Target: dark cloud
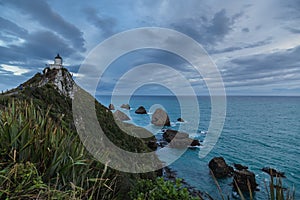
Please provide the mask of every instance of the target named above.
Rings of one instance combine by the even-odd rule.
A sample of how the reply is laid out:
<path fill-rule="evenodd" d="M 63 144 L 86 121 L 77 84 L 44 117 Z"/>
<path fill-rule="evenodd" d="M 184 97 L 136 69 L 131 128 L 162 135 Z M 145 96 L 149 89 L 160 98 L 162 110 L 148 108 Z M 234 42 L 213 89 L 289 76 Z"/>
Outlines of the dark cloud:
<path fill-rule="evenodd" d="M 62 38 L 52 32 L 48 31 L 39 31 L 31 34 L 26 38 L 26 42 L 21 46 L 16 47 L 14 48 L 22 52 L 26 55 L 33 58 L 44 59 L 48 59 L 53 57 L 56 53 L 63 52 L 64 56 L 69 56 L 74 53 L 75 53 L 75 50 L 69 46 L 67 42 Z"/>
<path fill-rule="evenodd" d="M 224 80 L 231 86 L 247 86 L 262 85 L 276 83 L 283 83 L 287 82 L 290 83 L 294 81 L 299 81 L 300 77 L 300 46 L 295 48 L 268 54 L 253 55 L 231 60 L 231 61 L 225 65 L 228 70 L 222 73 Z"/>
<path fill-rule="evenodd" d="M 17 65 L 30 69 L 35 69 L 36 72 L 36 67 L 44 67 L 42 60 L 48 60 L 53 58 L 57 54 L 55 53 L 63 52 L 63 56 L 67 57 L 73 54 L 76 54 L 76 51 L 67 44 L 67 42 L 55 34 L 49 31 L 40 31 L 29 34 L 25 38 L 25 42 L 19 45 L 11 45 L 7 47 L 0 47 L 0 52 L 1 56 L 0 63 L 5 64 L 9 64 L 12 62 L 24 63 Z"/>
<path fill-rule="evenodd" d="M 288 30 L 292 33 L 296 34 L 300 34 L 300 29 L 294 28 L 288 28 Z"/>
<path fill-rule="evenodd" d="M 272 41 L 272 37 L 269 37 L 264 40 L 256 42 L 250 44 L 246 44 L 238 46 L 234 46 L 223 49 L 215 50 L 217 49 L 211 50 L 210 49 L 209 53 L 214 54 L 220 53 L 224 53 L 236 51 L 244 49 L 253 48 L 267 45 L 271 43 Z"/>
<path fill-rule="evenodd" d="M 0 18 L 0 32 L 3 37 L 7 35 L 12 36 L 24 37 L 25 36 L 28 34 L 28 31 L 25 29 L 12 22 L 9 20 L 5 19 L 1 17 Z M 5 37 L 8 38 L 10 37 Z"/>
<path fill-rule="evenodd" d="M 242 31 L 243 32 L 247 33 L 250 32 L 249 28 L 243 28 Z"/>
<path fill-rule="evenodd" d="M 207 33 L 213 37 L 214 39 L 213 41 L 217 40 L 219 38 L 223 38 L 231 29 L 231 25 L 233 24 L 232 20 L 228 17 L 227 18 L 225 9 L 223 9 L 215 14 L 211 22 L 211 25 L 207 27 Z M 234 17 L 235 19 L 235 16 Z"/>
<path fill-rule="evenodd" d="M 3 63 L 9 63 L 11 61 L 20 62 L 24 62 L 26 60 L 26 56 L 24 55 L 27 55 L 22 52 L 20 52 L 15 49 L 10 48 L 6 47 L 0 46 L 0 56 L 1 54 L 0 62 Z"/>
<path fill-rule="evenodd" d="M 31 16 L 32 20 L 39 22 L 39 24 L 46 28 L 50 29 L 50 30 L 59 34 L 66 39 L 72 42 L 73 46 L 78 50 L 83 51 L 85 50 L 84 45 L 85 41 L 83 37 L 83 32 L 78 29 L 77 27 L 63 19 L 60 15 L 53 11 L 47 2 L 39 0 L 23 1 L 14 0 L 5 1 L 5 4 L 12 5 L 18 9 L 24 14 Z"/>
<path fill-rule="evenodd" d="M 105 17 L 98 14 L 97 10 L 93 8 L 84 8 L 83 11 L 87 17 L 87 20 L 93 25 L 98 28 L 102 32 L 104 37 L 108 37 L 115 33 L 116 19 L 109 17 Z"/>
<path fill-rule="evenodd" d="M 300 12 L 299 14 L 300 6 L 300 1 L 296 0 L 286 0 L 281 2 L 282 7 L 288 8 L 289 9 L 288 11 L 288 15 L 282 15 L 282 18 L 285 19 L 291 19 L 300 18 Z"/>
<path fill-rule="evenodd" d="M 300 68 L 300 46 L 299 46 L 292 49 L 290 49 L 273 53 L 249 56 L 232 60 L 231 62 L 239 66 L 244 66 L 244 67 L 240 69 L 247 70 L 258 72 L 265 71 L 271 71 L 279 69 L 287 69 L 296 67 Z"/>
<path fill-rule="evenodd" d="M 231 31 L 236 19 L 237 19 L 243 15 L 243 13 L 236 14 L 231 17 L 227 16 L 225 8 L 219 11 L 220 12 L 215 13 L 211 20 L 209 20 L 205 17 L 197 16 L 194 18 L 185 19 L 171 24 L 171 27 L 175 29 L 188 35 L 202 44 L 207 46 L 215 44 L 222 41 L 225 36 Z"/>

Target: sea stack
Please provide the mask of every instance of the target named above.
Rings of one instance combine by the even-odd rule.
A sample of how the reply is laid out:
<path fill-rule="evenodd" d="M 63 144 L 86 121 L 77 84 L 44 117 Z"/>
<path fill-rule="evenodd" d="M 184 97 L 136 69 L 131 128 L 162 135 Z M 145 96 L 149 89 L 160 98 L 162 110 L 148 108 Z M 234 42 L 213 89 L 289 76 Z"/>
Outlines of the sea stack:
<path fill-rule="evenodd" d="M 130 105 L 128 104 L 123 104 L 122 103 L 121 108 L 125 109 L 130 110 Z"/>
<path fill-rule="evenodd" d="M 214 157 L 209 163 L 209 167 L 213 174 L 216 178 L 224 178 L 232 175 L 233 171 L 234 171 L 232 167 L 228 166 L 223 157 Z"/>
<path fill-rule="evenodd" d="M 146 109 L 142 106 L 141 106 L 134 112 L 137 114 L 147 114 L 147 113 Z"/>
<path fill-rule="evenodd" d="M 152 118 L 151 123 L 157 126 L 171 126 L 169 117 L 168 115 L 163 109 L 159 108 L 158 109 L 157 108 L 152 116 Z"/>

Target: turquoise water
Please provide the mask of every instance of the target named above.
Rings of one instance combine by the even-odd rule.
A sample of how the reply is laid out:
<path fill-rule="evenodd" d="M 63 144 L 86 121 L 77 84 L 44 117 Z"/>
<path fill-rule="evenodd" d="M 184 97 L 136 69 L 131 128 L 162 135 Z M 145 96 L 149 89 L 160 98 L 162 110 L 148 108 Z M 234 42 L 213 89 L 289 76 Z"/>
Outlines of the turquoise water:
<path fill-rule="evenodd" d="M 255 193 L 255 199 L 267 199 L 264 184 L 264 180 L 269 182 L 269 176 L 260 170 L 263 167 L 268 166 L 279 170 L 285 172 L 287 178 L 283 180 L 285 186 L 290 187 L 296 186 L 296 199 L 300 199 L 300 115 L 300 97 L 227 97 L 227 113 L 226 118 L 221 136 L 213 149 L 205 158 L 201 159 L 198 157 L 199 149 L 193 150 L 189 149 L 175 162 L 170 165 L 176 171 L 179 177 L 183 178 L 191 185 L 202 191 L 207 192 L 217 199 L 220 199 L 214 182 L 209 174 L 208 164 L 209 160 L 216 156 L 223 156 L 228 164 L 239 163 L 246 165 L 256 174 L 257 182 L 261 191 Z M 164 96 L 157 97 L 141 96 L 131 96 L 129 103 L 132 108 L 130 111 L 125 111 L 132 119 L 132 123 L 145 127 L 160 137 L 160 129 L 150 124 L 151 113 L 148 115 L 138 115 L 133 112 L 142 104 L 148 112 L 152 105 L 157 104 L 161 104 L 167 111 L 172 122 L 172 129 L 178 129 L 181 125 L 187 133 L 189 130 L 189 121 L 185 123 L 176 123 L 176 119 L 181 116 L 181 109 L 188 111 L 193 113 L 195 107 L 189 105 L 181 108 L 176 97 Z M 196 137 L 201 140 L 205 139 L 205 135 L 199 133 L 208 129 L 211 106 L 209 97 L 198 97 L 200 112 L 200 121 L 197 132 Z M 228 178 L 219 181 L 224 194 L 231 194 L 231 185 L 232 179 Z M 106 106 L 110 103 L 110 97 L 104 97 L 98 96 L 98 100 Z M 119 97 L 114 104 L 118 110 L 122 103 L 126 103 L 124 97 Z M 191 100 L 187 96 L 186 101 Z"/>

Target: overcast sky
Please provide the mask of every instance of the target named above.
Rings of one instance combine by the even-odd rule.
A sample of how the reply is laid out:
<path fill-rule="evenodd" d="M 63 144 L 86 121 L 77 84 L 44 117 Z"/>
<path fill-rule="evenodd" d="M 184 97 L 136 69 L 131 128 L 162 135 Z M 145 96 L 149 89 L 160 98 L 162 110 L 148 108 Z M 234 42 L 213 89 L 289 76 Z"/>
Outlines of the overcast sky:
<path fill-rule="evenodd" d="M 0 90 L 6 90 L 17 86 L 44 68 L 47 63 L 51 63 L 57 52 L 63 57 L 65 66 L 78 77 L 85 78 L 92 76 L 87 70 L 86 74 L 77 74 L 79 67 L 91 50 L 101 42 L 113 35 L 130 29 L 144 27 L 162 27 L 176 30 L 192 38 L 202 45 L 217 66 L 222 76 L 225 86 L 228 95 L 300 95 L 300 0 L 290 0 L 218 1 L 214 0 L 208 1 L 195 0 L 181 1 L 154 0 L 136 1 L 121 0 L 117 1 L 105 0 L 76 1 L 46 0 L 0 0 Z M 138 65 L 154 62 L 169 66 L 177 70 L 195 86 L 197 95 L 202 93 L 205 89 L 203 78 L 190 69 L 189 63 L 175 55 L 163 51 L 147 49 L 129 53 L 114 61 L 101 80 L 98 93 L 103 94 L 110 92 L 119 78 L 130 69 Z M 179 83 L 163 71 L 158 74 L 156 70 L 156 75 L 174 82 L 180 87 Z M 159 93 L 160 87 L 154 87 L 149 89 Z M 137 77 L 144 74 L 136 74 Z M 95 63 L 92 67 L 97 67 Z"/>

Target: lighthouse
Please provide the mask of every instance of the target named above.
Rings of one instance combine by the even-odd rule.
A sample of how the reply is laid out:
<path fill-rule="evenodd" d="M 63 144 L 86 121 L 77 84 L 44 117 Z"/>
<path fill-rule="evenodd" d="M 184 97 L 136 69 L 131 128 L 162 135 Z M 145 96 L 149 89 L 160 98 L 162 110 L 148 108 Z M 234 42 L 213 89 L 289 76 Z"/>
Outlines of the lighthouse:
<path fill-rule="evenodd" d="M 54 59 L 54 64 L 51 64 L 49 65 L 50 69 L 59 69 L 63 68 L 63 61 L 62 57 L 58 54 L 57 55 Z"/>

